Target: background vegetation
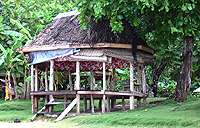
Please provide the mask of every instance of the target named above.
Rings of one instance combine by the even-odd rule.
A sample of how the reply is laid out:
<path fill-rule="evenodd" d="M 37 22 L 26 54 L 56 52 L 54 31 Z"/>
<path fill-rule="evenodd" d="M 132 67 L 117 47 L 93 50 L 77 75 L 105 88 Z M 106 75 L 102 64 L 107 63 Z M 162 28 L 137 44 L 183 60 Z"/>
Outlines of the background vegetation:
<path fill-rule="evenodd" d="M 6 73 L 10 72 L 12 78 L 17 80 L 16 89 L 21 89 L 23 93 L 20 93 L 24 96 L 27 91 L 28 85 L 28 67 L 26 61 L 21 54 L 16 52 L 16 49 L 24 45 L 29 42 L 59 13 L 77 9 L 80 13 L 80 22 L 83 27 L 87 27 L 88 19 L 95 19 L 97 22 L 103 18 L 108 19 L 114 32 L 119 32 L 123 31 L 123 21 L 126 20 L 136 29 L 141 37 L 146 40 L 149 45 L 155 50 L 155 60 L 153 64 L 148 66 L 146 71 L 148 76 L 147 76 L 149 88 L 155 92 L 157 89 L 158 96 L 169 96 L 174 97 L 175 90 L 180 74 L 183 60 L 182 59 L 182 51 L 185 37 L 192 37 L 193 41 L 192 80 L 191 90 L 193 90 L 200 86 L 200 56 L 199 25 L 198 8 L 199 2 L 192 0 L 188 0 L 184 1 L 180 0 L 176 2 L 172 0 L 158 1 L 160 0 L 150 0 L 146 1 L 140 0 L 131 1 L 123 0 L 113 0 L 109 1 L 103 0 L 77 0 L 73 1 L 69 0 L 33 0 L 35 1 L 27 0 L 2 0 L 0 4 L 0 42 L 1 46 L 0 59 L 0 73 Z M 122 78 L 129 74 L 123 74 L 118 77 Z"/>

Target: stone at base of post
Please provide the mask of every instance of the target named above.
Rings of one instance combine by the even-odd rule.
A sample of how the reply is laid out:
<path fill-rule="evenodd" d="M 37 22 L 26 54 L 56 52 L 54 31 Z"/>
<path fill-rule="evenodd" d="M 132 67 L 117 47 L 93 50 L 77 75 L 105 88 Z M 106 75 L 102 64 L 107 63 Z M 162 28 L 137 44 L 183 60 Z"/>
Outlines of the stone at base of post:
<path fill-rule="evenodd" d="M 130 96 L 130 110 L 133 110 L 134 108 L 134 96 Z"/>

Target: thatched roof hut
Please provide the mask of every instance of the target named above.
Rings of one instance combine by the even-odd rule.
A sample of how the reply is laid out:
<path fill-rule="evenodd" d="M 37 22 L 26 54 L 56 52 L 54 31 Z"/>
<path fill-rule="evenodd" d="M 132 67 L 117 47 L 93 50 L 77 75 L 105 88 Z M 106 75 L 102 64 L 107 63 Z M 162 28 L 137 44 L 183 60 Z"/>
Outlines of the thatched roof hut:
<path fill-rule="evenodd" d="M 25 53 L 29 53 L 29 57 L 30 63 L 34 64 L 44 62 L 53 59 L 57 58 L 57 61 L 62 61 L 62 62 L 67 60 L 72 61 L 78 60 L 87 61 L 93 58 L 96 62 L 97 61 L 105 61 L 105 57 L 100 59 L 98 57 L 107 56 L 113 57 L 119 59 L 132 61 L 134 60 L 133 53 L 137 51 L 137 56 L 138 60 L 143 61 L 141 62 L 147 63 L 151 62 L 153 57 L 153 50 L 147 46 L 143 40 L 139 38 L 136 31 L 128 22 L 124 21 L 124 30 L 120 33 L 113 33 L 109 24 L 108 20 L 103 20 L 97 23 L 93 21 L 90 22 L 90 29 L 85 30 L 81 29 L 78 19 L 79 12 L 74 11 L 70 11 L 72 12 L 62 13 L 55 17 L 52 23 L 51 23 L 30 43 L 24 46 L 21 51 Z M 94 59 L 96 57 L 98 58 Z"/>
<path fill-rule="evenodd" d="M 25 46 L 20 50 L 29 56 L 29 61 L 31 64 L 31 86 L 32 104 L 33 112 L 37 112 L 38 108 L 38 97 L 46 96 L 46 101 L 50 101 L 42 108 L 49 108 L 47 110 L 50 114 L 53 109 L 47 107 L 50 104 L 58 104 L 54 101 L 53 96 L 64 96 L 64 100 L 71 98 L 72 103 L 60 114 L 56 120 L 58 121 L 64 118 L 76 104 L 77 115 L 80 113 L 80 100 L 85 98 L 85 102 L 88 98 L 93 103 L 94 99 L 102 99 L 102 113 L 104 113 L 107 107 L 107 111 L 110 111 L 110 98 L 130 98 L 130 109 L 134 109 L 134 98 L 140 99 L 146 97 L 145 64 L 152 62 L 153 58 L 153 50 L 146 45 L 144 41 L 139 38 L 136 31 L 131 26 L 128 22 L 124 21 L 124 31 L 121 33 L 113 33 L 107 20 L 103 20 L 97 23 L 93 21 L 90 22 L 90 29 L 84 30 L 81 29 L 78 19 L 78 13 L 72 10 L 71 12 L 60 14 L 30 43 Z M 129 68 L 130 74 L 129 90 L 122 90 L 122 92 L 113 90 L 112 88 L 115 84 L 115 69 L 121 68 Z M 57 90 L 54 80 L 54 71 L 58 71 L 69 75 L 69 79 L 70 91 L 61 91 Z M 88 71 L 90 74 L 90 90 L 87 90 L 85 85 L 81 84 L 81 73 Z M 102 76 L 101 81 L 103 85 L 96 91 L 92 86 L 96 85 L 95 80 L 98 76 L 96 75 L 99 70 Z M 45 75 L 45 81 L 38 82 L 38 78 L 43 71 Z M 134 86 L 135 77 L 139 77 L 137 79 L 138 84 Z M 44 90 L 44 86 L 40 84 L 45 82 L 45 90 L 46 91 L 41 91 L 41 87 Z M 75 74 L 75 81 L 73 85 L 72 74 Z M 94 105 L 91 104 L 92 111 L 94 112 Z M 107 71 L 109 75 L 107 80 Z M 87 105 L 85 105 L 85 110 L 87 109 Z M 106 104 L 106 96 L 107 97 L 107 106 Z M 137 69 L 137 76 L 136 74 Z"/>

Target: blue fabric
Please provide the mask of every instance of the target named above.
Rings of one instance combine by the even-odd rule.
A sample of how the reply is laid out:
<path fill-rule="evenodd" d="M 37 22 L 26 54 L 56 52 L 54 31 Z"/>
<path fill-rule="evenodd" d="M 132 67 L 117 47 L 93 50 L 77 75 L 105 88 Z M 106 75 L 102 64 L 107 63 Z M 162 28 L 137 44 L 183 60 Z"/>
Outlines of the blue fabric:
<path fill-rule="evenodd" d="M 73 54 L 78 51 L 79 50 L 77 50 L 73 48 L 69 48 L 67 49 L 57 50 L 47 51 L 33 52 L 29 54 L 30 62 L 31 65 L 40 63 L 48 61 L 54 59 L 61 57 L 68 56 Z"/>

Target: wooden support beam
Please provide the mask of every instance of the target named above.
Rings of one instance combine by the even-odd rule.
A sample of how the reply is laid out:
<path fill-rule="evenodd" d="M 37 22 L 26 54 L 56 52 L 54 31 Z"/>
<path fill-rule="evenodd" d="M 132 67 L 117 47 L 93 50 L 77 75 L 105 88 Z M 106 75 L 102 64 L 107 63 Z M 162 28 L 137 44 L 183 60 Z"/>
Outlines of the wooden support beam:
<path fill-rule="evenodd" d="M 90 95 L 91 101 L 91 112 L 94 113 L 95 113 L 94 106 L 94 100 L 93 95 Z"/>
<path fill-rule="evenodd" d="M 64 105 L 64 109 L 68 108 L 67 107 L 67 103 L 66 105 L 67 101 L 67 97 L 68 96 L 64 95 L 64 103 L 65 101 Z"/>
<path fill-rule="evenodd" d="M 54 86 L 53 88 L 54 82 L 54 60 L 50 60 L 50 72 L 49 85 L 49 91 L 54 91 Z M 50 103 L 52 101 L 54 101 L 53 95 L 50 95 L 49 98 Z M 49 112 L 51 112 L 53 110 L 53 106 L 49 106 L 48 110 L 49 108 Z"/>
<path fill-rule="evenodd" d="M 48 83 L 48 68 L 46 66 L 45 71 L 45 91 L 48 91 L 49 90 Z"/>
<path fill-rule="evenodd" d="M 103 94 L 104 92 L 105 94 L 106 87 L 106 64 L 107 63 L 103 62 Z M 105 113 L 106 99 L 106 95 L 104 94 L 103 96 L 102 107 L 102 113 Z"/>
<path fill-rule="evenodd" d="M 142 91 L 145 95 L 147 92 L 146 81 L 145 70 L 145 66 L 143 64 L 141 68 L 142 68 Z M 146 97 L 144 97 L 143 100 L 144 104 L 146 104 Z"/>
<path fill-rule="evenodd" d="M 38 68 L 36 64 L 35 69 L 35 91 L 38 91 Z"/>
<path fill-rule="evenodd" d="M 80 63 L 78 60 L 76 63 L 76 81 L 75 85 L 76 83 L 75 88 L 76 90 L 80 90 Z M 80 114 L 80 94 L 76 94 L 77 103 L 76 108 L 76 113 L 79 114 Z"/>
<path fill-rule="evenodd" d="M 31 65 L 31 90 L 33 93 L 34 89 L 34 65 Z M 34 110 L 35 107 L 34 96 L 31 96 L 32 106 L 32 113 L 36 112 Z"/>
<path fill-rule="evenodd" d="M 86 112 L 88 108 L 86 95 L 84 98 L 84 112 Z"/>
<path fill-rule="evenodd" d="M 108 113 L 109 111 L 110 113 L 110 97 L 107 97 L 106 108 Z"/>
<path fill-rule="evenodd" d="M 70 71 L 68 75 L 69 81 L 70 90 L 74 90 L 72 82 L 72 78 L 71 73 Z"/>
<path fill-rule="evenodd" d="M 122 110 L 125 110 L 125 99 L 126 98 L 122 97 Z"/>
<path fill-rule="evenodd" d="M 130 96 L 130 110 L 133 110 L 134 108 L 134 93 L 133 95 L 134 91 L 134 82 L 133 84 L 134 78 L 134 68 L 132 63 L 130 63 L 130 90 L 132 94 L 132 96 Z"/>
<path fill-rule="evenodd" d="M 90 76 L 90 90 L 91 90 L 95 89 L 93 88 L 95 84 L 95 80 L 94 73 L 93 72 L 89 72 L 91 73 Z M 90 101 L 91 105 L 91 112 L 94 113 L 95 113 L 94 106 L 94 99 L 92 93 L 90 96 L 91 103 Z"/>
<path fill-rule="evenodd" d="M 50 73 L 49 86 L 49 91 L 53 91 L 54 89 L 54 60 L 50 60 Z"/>
<path fill-rule="evenodd" d="M 142 85 L 143 93 L 147 93 L 146 80 L 145 71 L 145 67 L 146 66 L 142 65 Z"/>
<path fill-rule="evenodd" d="M 116 98 L 115 97 L 111 99 L 111 108 L 114 109 L 116 104 Z"/>
<path fill-rule="evenodd" d="M 73 108 L 77 103 L 77 98 L 75 98 L 65 110 L 60 114 L 56 120 L 57 121 L 59 121 L 63 119 Z"/>
<path fill-rule="evenodd" d="M 31 65 L 31 91 L 34 91 L 34 65 Z"/>
<path fill-rule="evenodd" d="M 20 49 L 17 50 L 23 52 L 24 52 L 24 53 L 37 51 L 41 51 L 56 50 L 70 48 L 91 48 L 91 45 L 86 43 L 84 45 L 83 43 L 79 44 L 71 43 L 71 44 L 59 46 L 52 46 L 46 45 L 45 47 L 45 45 L 41 47 L 42 46 L 38 47 L 39 46 L 31 47 L 24 47 Z M 129 43 L 97 43 L 92 46 L 94 48 L 122 48 L 131 49 L 132 47 L 133 46 Z M 140 50 L 153 54 L 154 52 L 153 50 L 149 48 L 142 45 L 138 45 L 137 48 L 139 50 Z"/>

